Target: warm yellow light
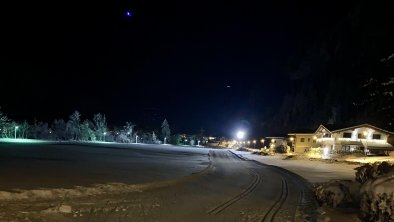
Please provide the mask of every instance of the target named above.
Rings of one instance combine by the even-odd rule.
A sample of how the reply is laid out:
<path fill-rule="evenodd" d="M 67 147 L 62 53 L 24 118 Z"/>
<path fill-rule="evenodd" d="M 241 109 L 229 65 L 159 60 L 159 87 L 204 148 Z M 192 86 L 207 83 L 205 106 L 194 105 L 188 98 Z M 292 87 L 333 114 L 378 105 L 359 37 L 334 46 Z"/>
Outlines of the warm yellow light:
<path fill-rule="evenodd" d="M 317 138 L 317 136 L 313 136 L 313 139 L 316 140 Z"/>
<path fill-rule="evenodd" d="M 256 140 L 253 140 L 253 143 L 256 144 Z"/>
<path fill-rule="evenodd" d="M 275 139 L 271 139 L 271 142 L 274 143 L 275 141 Z"/>
<path fill-rule="evenodd" d="M 290 137 L 290 141 L 294 141 L 294 138 L 292 137 Z"/>
<path fill-rule="evenodd" d="M 265 143 L 263 142 L 266 140 L 262 139 L 260 141 L 261 143 Z"/>
<path fill-rule="evenodd" d="M 369 132 L 365 131 L 363 132 L 364 136 L 367 136 L 369 134 L 367 133 Z"/>
<path fill-rule="evenodd" d="M 249 144 L 250 144 L 250 141 L 246 142 Z"/>

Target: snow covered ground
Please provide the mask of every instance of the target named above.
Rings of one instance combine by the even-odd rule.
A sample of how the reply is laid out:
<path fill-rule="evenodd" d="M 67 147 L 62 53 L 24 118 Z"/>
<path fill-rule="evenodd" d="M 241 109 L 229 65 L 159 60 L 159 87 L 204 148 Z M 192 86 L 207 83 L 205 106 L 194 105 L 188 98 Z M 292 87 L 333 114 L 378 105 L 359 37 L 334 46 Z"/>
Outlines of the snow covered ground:
<path fill-rule="evenodd" d="M 100 144 L 18 143 L 0 143 L 0 222 L 9 221 L 138 221 L 257 221 L 263 219 L 269 221 L 282 221 L 313 216 L 314 204 L 309 185 L 298 177 L 282 170 L 238 158 L 227 150 L 155 145 Z"/>
<path fill-rule="evenodd" d="M 208 149 L 200 148 L 183 148 L 172 146 L 135 144 L 83 143 L 75 143 L 71 145 L 64 143 L 52 142 L 40 143 L 28 141 L 23 143 L 0 143 L 0 191 L 7 191 L 17 189 L 62 188 L 72 188 L 76 186 L 89 186 L 95 184 L 117 183 L 136 184 L 154 182 L 186 176 L 204 170 L 208 165 Z"/>
<path fill-rule="evenodd" d="M 299 197 L 306 194 L 305 199 L 311 198 L 308 186 L 297 178 L 278 169 L 237 158 L 225 150 L 214 150 L 205 148 L 179 147 L 167 145 L 123 144 L 105 143 L 71 143 L 20 141 L 16 143 L 9 142 L 0 142 L 0 221 L 59 221 L 125 221 L 132 216 L 137 221 L 153 221 L 165 217 L 162 221 L 173 221 L 180 218 L 190 218 L 186 221 L 227 221 L 231 219 L 237 221 L 254 221 L 253 219 L 267 217 L 295 217 L 293 213 Z M 259 156 L 247 152 L 233 151 L 238 155 L 270 165 L 278 166 L 298 174 L 313 183 L 325 182 L 331 179 L 354 179 L 354 165 L 344 164 L 330 164 L 319 161 L 299 160 L 283 160 L 284 156 Z M 210 209 L 219 209 L 224 213 L 206 214 Z M 272 203 L 275 208 L 275 212 L 270 212 Z M 279 200 L 282 204 L 277 206 L 275 199 Z M 231 209 L 223 210 L 229 207 L 228 203 L 232 204 Z"/>
<path fill-rule="evenodd" d="M 332 163 L 316 160 L 297 160 L 291 159 L 283 160 L 287 156 L 278 154 L 273 156 L 264 156 L 252 154 L 250 152 L 238 151 L 232 151 L 237 154 L 241 155 L 249 159 L 257 161 L 265 164 L 277 166 L 286 169 L 303 177 L 311 183 L 318 183 L 327 182 L 334 179 L 349 180 L 354 180 L 355 176 L 355 172 L 354 168 L 358 166 L 353 164 L 343 163 L 336 162 Z"/>

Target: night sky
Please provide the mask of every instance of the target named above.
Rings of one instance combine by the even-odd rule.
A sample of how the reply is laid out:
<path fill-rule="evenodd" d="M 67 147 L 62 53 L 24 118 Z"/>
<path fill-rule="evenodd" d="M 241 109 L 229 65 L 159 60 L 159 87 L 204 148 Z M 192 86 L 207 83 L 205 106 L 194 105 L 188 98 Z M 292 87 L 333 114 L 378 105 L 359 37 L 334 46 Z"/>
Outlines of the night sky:
<path fill-rule="evenodd" d="M 321 33 L 336 24 L 349 11 L 350 1 L 296 1 L 292 0 L 274 1 L 181 1 L 115 1 L 75 4 L 68 1 L 52 1 L 52 3 L 20 2 L 2 6 L 1 31 L 0 91 L 1 95 L 0 105 L 6 114 L 16 120 L 27 119 L 31 121 L 35 118 L 50 122 L 55 118 L 66 118 L 77 108 L 85 118 L 92 118 L 93 113 L 106 113 L 110 125 L 121 125 L 127 121 L 135 122 L 140 127 L 159 127 L 163 119 L 167 118 L 173 131 L 195 133 L 201 128 L 214 135 L 228 135 L 241 124 L 256 129 L 265 118 L 263 114 L 273 113 L 281 102 L 287 89 L 292 83 L 288 74 L 294 68 Z M 126 15 L 127 11 L 133 14 L 130 18 Z"/>

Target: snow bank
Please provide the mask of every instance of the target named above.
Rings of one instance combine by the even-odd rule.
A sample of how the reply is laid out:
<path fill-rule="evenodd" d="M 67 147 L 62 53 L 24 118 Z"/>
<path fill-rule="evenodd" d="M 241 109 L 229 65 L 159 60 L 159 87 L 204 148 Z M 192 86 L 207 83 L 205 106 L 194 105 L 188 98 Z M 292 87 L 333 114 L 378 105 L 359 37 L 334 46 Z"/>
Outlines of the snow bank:
<path fill-rule="evenodd" d="M 360 200 L 361 215 L 365 221 L 394 221 L 394 171 L 392 168 L 389 173 L 382 175 L 377 178 L 368 180 L 364 184 L 361 189 L 361 202 Z"/>
<path fill-rule="evenodd" d="M 367 180 L 376 178 L 391 171 L 393 168 L 394 170 L 394 166 L 390 164 L 387 162 L 381 162 L 383 163 L 366 164 L 362 166 L 355 168 L 356 172 L 356 181 L 357 181 L 363 184 L 363 182 L 364 184 Z"/>
<path fill-rule="evenodd" d="M 71 189 L 58 188 L 56 189 L 46 189 L 24 190 L 16 190 L 12 192 L 4 191 L 0 191 L 0 201 L 6 201 L 29 200 L 46 199 L 67 198 L 87 196 L 93 196 L 110 193 L 114 194 L 124 192 L 142 192 L 142 185 L 130 185 L 119 183 L 112 183 L 110 184 L 101 184 L 95 185 L 91 187 L 82 187 L 78 186 Z"/>

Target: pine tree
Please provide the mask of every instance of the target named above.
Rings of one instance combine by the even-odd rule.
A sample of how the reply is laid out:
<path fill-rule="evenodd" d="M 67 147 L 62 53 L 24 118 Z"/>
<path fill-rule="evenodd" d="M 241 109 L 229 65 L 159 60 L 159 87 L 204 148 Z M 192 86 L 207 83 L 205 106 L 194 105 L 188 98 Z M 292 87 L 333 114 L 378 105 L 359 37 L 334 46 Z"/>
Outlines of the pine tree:
<path fill-rule="evenodd" d="M 161 133 L 162 131 L 162 137 L 164 141 L 164 139 L 168 142 L 170 140 L 171 132 L 169 124 L 167 120 L 165 119 L 162 124 L 161 129 L 162 129 Z"/>
<path fill-rule="evenodd" d="M 96 136 L 97 140 L 100 137 L 103 142 L 105 137 L 104 133 L 105 134 L 107 130 L 107 126 L 106 119 L 105 115 L 98 113 L 99 114 L 95 114 L 93 118 L 94 125 L 94 129 Z"/>
<path fill-rule="evenodd" d="M 80 140 L 81 138 L 81 128 L 80 130 L 81 120 L 80 121 L 81 114 L 78 112 L 80 111 L 74 111 L 74 112 L 71 116 L 70 114 L 69 120 L 67 126 L 68 124 L 68 129 L 72 136 L 74 140 Z"/>

